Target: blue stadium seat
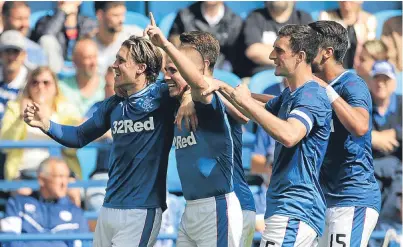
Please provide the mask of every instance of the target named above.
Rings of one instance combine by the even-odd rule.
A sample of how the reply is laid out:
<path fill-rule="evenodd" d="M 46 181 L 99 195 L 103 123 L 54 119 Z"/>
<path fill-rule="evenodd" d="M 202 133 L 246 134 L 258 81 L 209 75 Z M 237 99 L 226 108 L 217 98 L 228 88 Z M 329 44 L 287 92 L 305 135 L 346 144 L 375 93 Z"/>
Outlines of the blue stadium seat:
<path fill-rule="evenodd" d="M 159 27 L 165 36 L 168 37 L 170 30 L 176 17 L 177 13 L 178 12 L 172 12 L 163 17 L 159 23 Z"/>
<path fill-rule="evenodd" d="M 175 149 L 176 148 L 172 147 L 169 154 L 168 167 L 167 177 L 168 191 L 171 192 L 182 192 L 182 188 L 181 185 L 177 168 L 176 156 L 175 155 Z"/>
<path fill-rule="evenodd" d="M 216 69 L 214 71 L 214 78 L 215 78 L 224 82 L 225 82 L 233 87 L 234 87 L 238 86 L 241 82 L 241 79 L 236 75 L 230 72 L 222 70 Z"/>
<path fill-rule="evenodd" d="M 97 157 L 98 151 L 96 148 L 87 148 L 85 149 L 78 149 L 77 151 L 77 155 L 82 171 L 82 178 L 83 180 L 87 180 L 89 179 L 89 175 L 95 170 L 96 166 Z"/>
<path fill-rule="evenodd" d="M 296 1 L 295 5 L 296 9 L 306 11 L 304 12 L 311 13 L 317 11 L 322 11 L 331 9 L 335 9 L 339 7 L 339 6 L 337 1 Z"/>
<path fill-rule="evenodd" d="M 150 24 L 150 22 L 149 18 L 139 13 L 128 11 L 126 13 L 125 23 L 123 24 L 130 25 L 135 25 L 140 27 L 144 29 Z"/>
<path fill-rule="evenodd" d="M 319 16 L 321 11 L 312 11 L 314 12 L 310 12 L 311 18 L 312 16 L 313 21 L 318 21 L 319 20 Z"/>
<path fill-rule="evenodd" d="M 276 83 L 277 83 L 281 82 L 282 78 L 283 77 L 275 76 L 274 74 L 274 70 L 266 70 L 261 72 L 260 72 L 251 77 L 249 85 L 249 88 L 251 92 L 260 94 L 261 93 L 268 87 Z"/>
<path fill-rule="evenodd" d="M 30 28 L 33 29 L 34 29 L 36 24 L 41 17 L 48 15 L 53 15 L 53 10 L 41 10 L 43 11 L 38 11 L 31 14 L 30 19 Z"/>
<path fill-rule="evenodd" d="M 402 78 L 403 74 L 402 72 L 398 72 L 400 73 L 397 73 L 396 77 L 397 85 L 395 92 L 396 94 L 401 95 L 402 95 L 402 89 L 403 91 L 402 82 Z"/>
<path fill-rule="evenodd" d="M 382 32 L 384 22 L 385 22 L 390 18 L 396 16 L 402 15 L 402 10 L 383 10 L 385 11 L 381 11 L 374 14 L 376 18 L 377 22 L 376 37 L 376 39 L 380 39 Z"/>
<path fill-rule="evenodd" d="M 178 12 L 182 9 L 185 8 L 194 2 L 195 1 L 148 1 L 148 10 L 152 12 L 155 19 L 158 24 L 166 15 L 167 15 L 173 12 Z"/>

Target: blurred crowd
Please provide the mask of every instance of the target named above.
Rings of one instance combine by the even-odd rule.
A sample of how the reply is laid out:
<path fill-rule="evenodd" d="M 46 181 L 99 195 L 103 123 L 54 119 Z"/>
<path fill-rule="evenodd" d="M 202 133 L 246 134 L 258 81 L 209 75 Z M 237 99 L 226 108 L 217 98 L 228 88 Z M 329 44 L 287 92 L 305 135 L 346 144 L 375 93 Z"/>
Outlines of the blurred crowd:
<path fill-rule="evenodd" d="M 95 19 L 80 14 L 81 2 L 67 1 L 58 2 L 55 9 L 39 19 L 31 30 L 30 25 L 31 9 L 25 1 L 8 1 L 0 3 L 1 14 L 0 25 L 0 139 L 17 141 L 28 140 L 51 140 L 44 133 L 25 124 L 22 118 L 23 108 L 30 102 L 36 102 L 52 120 L 62 124 L 77 125 L 91 117 L 101 101 L 113 95 L 114 74 L 110 68 L 123 41 L 131 35 L 143 35 L 142 25 L 124 25 L 127 10 L 124 2 L 94 2 Z M 382 193 L 382 209 L 376 230 L 396 229 L 401 231 L 402 217 L 402 96 L 396 90 L 402 68 L 402 15 L 392 17 L 379 26 L 374 15 L 363 10 L 361 1 L 342 1 L 337 9 L 321 11 L 316 19 L 338 21 L 348 30 L 350 45 L 344 61 L 344 68 L 354 70 L 366 81 L 372 95 L 373 103 L 372 143 L 375 171 Z M 221 46 L 221 53 L 216 64 L 217 69 L 229 71 L 242 78 L 243 83 L 247 83 L 252 76 L 262 71 L 273 69 L 274 65 L 269 56 L 279 28 L 287 24 L 308 24 L 314 20 L 310 14 L 295 8 L 295 2 L 279 1 L 265 2 L 264 7 L 251 11 L 245 19 L 239 16 L 223 2 L 195 2 L 178 12 L 169 31 L 169 39 L 177 45 L 180 33 L 195 30 L 207 31 L 215 35 Z M 31 149 L 3 149 L 0 155 L 0 178 L 8 180 L 38 180 L 41 188 L 38 193 L 24 188 L 2 197 L 11 196 L 4 208 L 6 216 L 24 217 L 15 213 L 18 208 L 28 204 L 34 206 L 24 209 L 27 213 L 37 211 L 44 214 L 35 220 L 47 223 L 50 230 L 59 220 L 70 223 L 67 229 L 73 232 L 85 232 L 94 229 L 95 222 L 90 222 L 89 227 L 84 217 L 84 210 L 96 211 L 100 209 L 105 192 L 104 188 L 91 188 L 85 191 L 78 189 L 68 189 L 66 183 L 82 179 L 82 166 L 74 149 L 63 149 L 58 158 L 52 158 L 49 149 L 35 148 Z M 264 231 L 263 216 L 266 204 L 265 195 L 270 179 L 274 150 L 274 140 L 262 129 L 256 126 L 251 129 L 256 138 L 252 154 L 249 176 L 257 210 L 256 231 Z M 184 207 L 184 198 L 179 194 L 172 194 L 168 193 L 168 209 L 163 215 L 161 233 L 175 233 Z M 89 177 L 95 180 L 108 179 L 108 151 L 98 152 L 96 167 Z M 1 221 L 1 232 L 41 232 L 41 229 L 34 229 L 12 222 Z M 285 81 L 266 88 L 265 93 L 277 95 L 287 86 Z M 65 214 L 56 215 L 45 213 L 44 207 L 63 207 Z M 98 141 L 108 143 L 111 139 L 111 134 L 107 133 Z M 157 246 L 172 246 L 172 241 L 159 241 Z M 376 31 L 382 29 L 381 39 L 376 39 Z M 380 246 L 375 240 L 371 245 Z"/>

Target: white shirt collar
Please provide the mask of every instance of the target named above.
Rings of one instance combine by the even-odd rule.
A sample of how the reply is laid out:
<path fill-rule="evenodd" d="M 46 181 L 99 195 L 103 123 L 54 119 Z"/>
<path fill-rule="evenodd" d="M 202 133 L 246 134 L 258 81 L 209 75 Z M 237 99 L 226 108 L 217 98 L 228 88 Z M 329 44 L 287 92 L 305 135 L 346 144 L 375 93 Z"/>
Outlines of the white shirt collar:
<path fill-rule="evenodd" d="M 214 26 L 218 24 L 224 16 L 225 12 L 225 8 L 224 5 L 221 5 L 218 12 L 216 16 L 212 17 L 207 16 L 205 12 L 205 9 L 203 4 L 201 4 L 201 11 L 202 15 L 206 21 L 207 21 L 210 26 Z"/>

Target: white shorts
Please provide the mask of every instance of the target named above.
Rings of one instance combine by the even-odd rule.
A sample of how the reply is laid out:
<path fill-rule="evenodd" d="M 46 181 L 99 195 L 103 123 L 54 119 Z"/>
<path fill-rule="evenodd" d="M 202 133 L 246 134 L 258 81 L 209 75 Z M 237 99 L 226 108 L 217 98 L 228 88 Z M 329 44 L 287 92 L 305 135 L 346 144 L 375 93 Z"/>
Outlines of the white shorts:
<path fill-rule="evenodd" d="M 225 195 L 195 200 L 187 200 L 185 210 L 182 216 L 178 232 L 178 236 L 176 244 L 177 247 L 188 247 L 192 246 L 203 247 L 239 247 L 242 233 L 243 220 L 241 207 L 238 199 L 235 194 L 232 192 Z"/>
<path fill-rule="evenodd" d="M 251 247 L 252 245 L 255 230 L 256 212 L 248 210 L 242 210 L 243 218 L 243 227 L 241 240 L 240 245 L 242 247 Z"/>
<path fill-rule="evenodd" d="M 326 225 L 324 235 L 319 240 L 319 246 L 322 247 L 338 246 L 351 247 L 367 247 L 370 236 L 376 225 L 379 215 L 377 211 L 371 208 L 361 207 L 334 207 L 326 209 Z"/>
<path fill-rule="evenodd" d="M 317 247 L 317 233 L 309 226 L 304 222 L 297 219 L 285 216 L 279 215 L 273 215 L 265 220 L 265 229 L 262 236 L 260 247 Z"/>
<path fill-rule="evenodd" d="M 126 246 L 150 247 L 154 246 L 161 226 L 162 212 L 161 208 L 153 209 L 115 209 L 102 207 L 100 211 L 94 235 L 93 247 L 128 247 Z"/>

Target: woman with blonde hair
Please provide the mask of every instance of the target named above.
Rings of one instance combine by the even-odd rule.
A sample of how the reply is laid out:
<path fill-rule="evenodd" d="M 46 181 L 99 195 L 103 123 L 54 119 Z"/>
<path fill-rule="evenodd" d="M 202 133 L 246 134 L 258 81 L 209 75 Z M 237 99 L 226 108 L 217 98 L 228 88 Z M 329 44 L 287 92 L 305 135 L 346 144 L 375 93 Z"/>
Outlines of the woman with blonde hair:
<path fill-rule="evenodd" d="M 363 78 L 368 83 L 370 79 L 371 81 L 371 77 L 370 73 L 375 62 L 378 61 L 384 61 L 388 60 L 388 50 L 385 44 L 380 40 L 371 40 L 364 43 L 362 51 L 359 57 L 360 62 L 356 69 L 358 75 Z"/>
<path fill-rule="evenodd" d="M 34 102 L 40 105 L 42 111 L 49 115 L 52 120 L 70 125 L 75 125 L 81 123 L 81 118 L 74 106 L 68 103 L 66 99 L 62 96 L 57 84 L 57 76 L 47 67 L 39 67 L 32 71 L 28 78 L 28 81 L 21 95 L 14 101 L 9 101 L 2 122 L 0 133 L 0 139 L 17 141 L 28 140 L 51 140 L 48 136 L 38 129 L 28 126 L 24 121 L 22 116 L 24 107 L 30 102 Z M 6 180 L 12 180 L 20 177 L 21 172 L 28 171 L 35 172 L 42 161 L 50 156 L 48 149 L 34 148 L 30 149 L 7 149 L 2 151 L 6 153 L 6 159 L 4 169 Z M 72 172 L 73 171 L 77 178 L 81 178 L 81 168 L 78 161 L 75 150 L 69 149 L 62 149 L 62 155 Z"/>

